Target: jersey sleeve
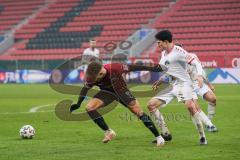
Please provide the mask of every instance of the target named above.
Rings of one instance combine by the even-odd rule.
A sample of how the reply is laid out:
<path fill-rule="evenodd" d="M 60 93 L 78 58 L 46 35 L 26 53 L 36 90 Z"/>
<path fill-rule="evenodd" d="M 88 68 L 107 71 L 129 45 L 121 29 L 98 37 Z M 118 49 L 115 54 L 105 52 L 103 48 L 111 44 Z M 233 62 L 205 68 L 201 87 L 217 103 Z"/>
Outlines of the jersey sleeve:
<path fill-rule="evenodd" d="M 111 72 L 114 73 L 121 75 L 124 73 L 126 73 L 130 72 L 129 66 L 126 64 L 116 63 L 112 63 L 111 65 L 110 63 Z"/>
<path fill-rule="evenodd" d="M 189 53 L 182 48 L 181 47 L 177 47 L 175 48 L 177 52 L 177 57 L 179 60 L 195 66 L 197 71 L 198 76 L 199 75 L 202 75 L 202 68 L 201 63 L 196 60 L 195 56 Z"/>
<path fill-rule="evenodd" d="M 191 62 L 195 59 L 194 56 L 193 56 L 185 50 L 184 49 L 180 47 L 176 47 L 175 49 L 177 52 L 177 59 L 179 59 L 181 61 L 185 62 L 189 64 L 191 64 Z"/>

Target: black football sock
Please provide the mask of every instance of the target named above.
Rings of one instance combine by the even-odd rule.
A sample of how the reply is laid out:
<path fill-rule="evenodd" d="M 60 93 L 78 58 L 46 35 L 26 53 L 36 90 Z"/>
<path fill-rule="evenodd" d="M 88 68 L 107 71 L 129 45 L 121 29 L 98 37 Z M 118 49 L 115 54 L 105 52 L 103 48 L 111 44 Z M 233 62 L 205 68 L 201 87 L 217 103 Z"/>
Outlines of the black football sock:
<path fill-rule="evenodd" d="M 88 111 L 88 114 L 91 118 L 101 129 L 105 131 L 109 130 L 109 127 L 108 126 L 101 115 L 95 110 L 91 111 Z"/>
<path fill-rule="evenodd" d="M 158 137 L 159 135 L 159 133 L 157 129 L 151 119 L 147 114 L 143 113 L 143 115 L 139 117 L 140 119 L 149 130 L 153 133 L 155 137 Z"/>

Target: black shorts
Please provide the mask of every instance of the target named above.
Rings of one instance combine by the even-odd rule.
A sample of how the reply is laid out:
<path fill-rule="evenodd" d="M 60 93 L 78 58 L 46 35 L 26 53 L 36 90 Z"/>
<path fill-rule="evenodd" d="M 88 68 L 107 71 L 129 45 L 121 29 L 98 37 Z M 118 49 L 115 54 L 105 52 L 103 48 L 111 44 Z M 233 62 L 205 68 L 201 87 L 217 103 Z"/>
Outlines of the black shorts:
<path fill-rule="evenodd" d="M 96 98 L 97 98 L 104 102 L 104 104 L 105 106 L 111 103 L 115 100 L 119 102 L 126 107 L 128 107 L 128 104 L 133 101 L 136 100 L 134 96 L 133 96 L 129 90 L 125 90 L 124 92 L 116 93 L 111 91 L 101 90 L 93 97 Z"/>

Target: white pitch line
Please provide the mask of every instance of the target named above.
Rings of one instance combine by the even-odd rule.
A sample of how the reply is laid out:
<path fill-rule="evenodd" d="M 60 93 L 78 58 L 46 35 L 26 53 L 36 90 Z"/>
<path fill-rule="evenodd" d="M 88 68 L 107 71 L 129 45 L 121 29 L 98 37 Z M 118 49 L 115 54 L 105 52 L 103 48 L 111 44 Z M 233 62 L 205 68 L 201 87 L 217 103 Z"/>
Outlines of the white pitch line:
<path fill-rule="evenodd" d="M 8 115 L 21 114 L 28 114 L 41 113 L 53 112 L 55 110 L 48 110 L 46 111 L 31 112 L 8 112 L 0 113 L 0 115 Z"/>
<path fill-rule="evenodd" d="M 55 110 L 48 110 L 42 111 L 38 111 L 39 109 L 53 105 L 55 104 L 47 104 L 45 105 L 41 105 L 32 107 L 28 112 L 8 112 L 0 113 L 0 115 L 7 115 L 22 114 L 26 114 L 35 113 L 39 113 L 42 112 L 40 113 L 47 112 L 52 112 Z"/>
<path fill-rule="evenodd" d="M 32 107 L 28 112 L 8 112 L 0 113 L 0 115 L 7 115 L 20 114 L 24 114 L 37 113 L 52 112 L 55 110 L 38 111 L 39 109 L 53 105 L 56 105 L 54 104 L 47 104 L 45 105 L 41 105 Z M 185 106 L 184 105 L 183 103 L 171 103 L 167 105 L 173 106 L 177 106 L 181 105 Z M 200 102 L 202 103 L 198 103 L 202 105 L 206 103 L 207 102 Z M 220 97 L 227 97 L 225 96 L 217 96 Z M 240 96 L 236 96 L 234 97 L 238 97 Z"/>
<path fill-rule="evenodd" d="M 45 105 L 41 105 L 32 107 L 29 111 L 31 113 L 37 112 L 39 109 L 53 105 L 54 104 L 47 104 Z"/>

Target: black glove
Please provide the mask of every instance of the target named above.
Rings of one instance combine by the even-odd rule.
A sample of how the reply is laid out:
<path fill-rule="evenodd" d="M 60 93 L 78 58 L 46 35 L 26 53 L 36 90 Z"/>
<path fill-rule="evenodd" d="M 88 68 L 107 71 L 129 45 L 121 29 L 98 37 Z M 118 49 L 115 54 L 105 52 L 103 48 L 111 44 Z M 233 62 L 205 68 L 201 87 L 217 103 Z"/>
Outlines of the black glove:
<path fill-rule="evenodd" d="M 71 113 L 75 110 L 79 108 L 80 108 L 81 104 L 86 97 L 86 95 L 88 91 L 90 88 L 88 88 L 84 86 L 81 90 L 80 94 L 78 98 L 77 104 L 72 104 L 70 108 L 70 111 Z"/>
<path fill-rule="evenodd" d="M 73 111 L 78 109 L 79 107 L 80 109 L 80 105 L 76 104 L 72 104 L 70 108 L 70 112 L 72 113 Z"/>

